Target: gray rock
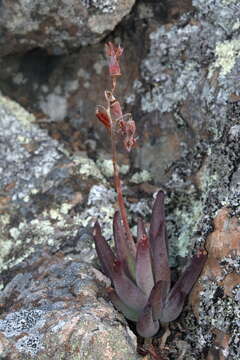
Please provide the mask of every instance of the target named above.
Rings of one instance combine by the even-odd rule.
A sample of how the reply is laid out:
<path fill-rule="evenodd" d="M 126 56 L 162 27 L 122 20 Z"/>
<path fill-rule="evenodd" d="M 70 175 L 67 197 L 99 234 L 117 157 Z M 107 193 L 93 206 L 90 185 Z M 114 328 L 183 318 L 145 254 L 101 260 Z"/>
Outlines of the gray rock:
<path fill-rule="evenodd" d="M 104 294 L 104 287 L 109 286 L 109 280 L 98 271 L 85 263 L 64 259 L 61 254 L 53 256 L 46 253 L 38 257 L 37 261 L 29 259 L 27 266 L 19 265 L 19 274 L 14 277 L 0 294 L 0 303 L 3 310 L 0 321 L 0 358 L 25 360 L 31 358 L 42 360 L 49 358 L 57 359 L 64 358 L 73 359 L 100 360 L 138 360 L 136 353 L 136 338 L 128 328 L 122 316 L 102 297 L 101 293 Z"/>
<path fill-rule="evenodd" d="M 45 130 L 40 130 L 34 117 L 13 101 L 0 95 L 0 125 L 2 130 L 0 136 L 0 201 L 2 216 L 0 216 L 0 244 L 1 248 L 0 261 L 0 270 L 20 263 L 31 254 L 45 246 L 51 247 L 52 251 L 60 249 L 67 254 L 74 253 L 77 257 L 90 262 L 96 257 L 92 242 L 91 227 L 98 217 L 103 227 L 106 238 L 110 240 L 112 233 L 112 222 L 114 211 L 115 193 L 112 189 L 108 189 L 106 180 L 94 162 L 86 156 L 77 155 L 71 156 L 67 154 L 57 141 L 51 139 Z"/>
<path fill-rule="evenodd" d="M 53 2 L 50 0 L 23 0 L 16 2 L 7 1 L 0 2 L 0 33 L 1 31 L 0 45 L 1 49 L 0 56 L 2 56 L 17 52 L 24 52 L 36 48 L 45 48 L 50 54 L 59 55 L 68 52 L 81 46 L 96 43 L 106 36 L 109 32 L 113 30 L 123 17 L 129 13 L 135 1 L 133 0 L 94 0 L 90 1 L 86 0 L 57 0 Z"/>

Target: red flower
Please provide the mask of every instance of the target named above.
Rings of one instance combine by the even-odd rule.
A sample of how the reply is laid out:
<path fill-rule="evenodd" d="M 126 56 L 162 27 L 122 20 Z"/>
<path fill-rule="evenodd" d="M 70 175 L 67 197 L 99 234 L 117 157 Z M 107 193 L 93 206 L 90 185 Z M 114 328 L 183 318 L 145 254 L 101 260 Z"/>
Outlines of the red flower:
<path fill-rule="evenodd" d="M 118 58 L 122 55 L 123 51 L 123 47 L 122 49 L 119 44 L 118 47 L 115 47 L 112 42 L 109 42 L 105 44 L 106 49 L 106 53 L 109 58 L 109 70 L 110 76 L 120 76 L 121 74 L 120 66 L 118 60 Z"/>
<path fill-rule="evenodd" d="M 105 127 L 109 129 L 111 126 L 111 122 L 107 113 L 105 109 L 101 106 L 97 106 L 96 111 L 96 117 L 103 123 Z"/>

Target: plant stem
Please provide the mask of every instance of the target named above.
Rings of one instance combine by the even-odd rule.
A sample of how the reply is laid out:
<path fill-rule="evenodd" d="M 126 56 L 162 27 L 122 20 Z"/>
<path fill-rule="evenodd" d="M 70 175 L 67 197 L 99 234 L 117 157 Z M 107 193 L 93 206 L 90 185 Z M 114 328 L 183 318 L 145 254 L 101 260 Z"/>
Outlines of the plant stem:
<path fill-rule="evenodd" d="M 115 136 L 115 125 L 112 118 L 110 108 L 110 104 L 108 104 L 107 112 L 111 123 L 110 130 L 111 141 L 112 159 L 113 166 L 114 172 L 114 177 L 115 187 L 117 194 L 118 203 L 124 228 L 125 228 L 126 235 L 128 242 L 129 249 L 134 257 L 136 256 L 136 247 L 132 236 L 127 218 L 127 214 L 124 202 L 121 183 L 118 166 L 117 161 L 116 139 Z"/>

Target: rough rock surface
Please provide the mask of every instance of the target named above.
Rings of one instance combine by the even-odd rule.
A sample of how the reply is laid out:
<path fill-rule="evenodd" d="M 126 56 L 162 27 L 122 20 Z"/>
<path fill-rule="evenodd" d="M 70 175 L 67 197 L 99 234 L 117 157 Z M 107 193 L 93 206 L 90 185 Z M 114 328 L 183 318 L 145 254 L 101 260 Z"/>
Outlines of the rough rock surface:
<path fill-rule="evenodd" d="M 103 298 L 100 291 L 100 283 L 105 286 L 110 283 L 100 272 L 83 262 L 68 260 L 61 253 L 55 256 L 45 253 L 31 258 L 18 270 L 18 274 L 11 280 L 0 294 L 1 317 L 0 324 L 0 359 L 18 360 L 33 359 L 43 360 L 51 358 L 56 360 L 64 358 L 72 360 L 78 359 L 93 360 L 137 360 L 135 337 L 127 327 L 121 315 L 113 309 L 112 305 Z"/>
<path fill-rule="evenodd" d="M 0 57 L 8 54 L 30 50 L 36 48 L 43 48 L 52 54 L 59 55 L 73 50 L 83 45 L 93 44 L 99 41 L 115 28 L 124 16 L 129 13 L 134 3 L 134 0 L 73 0 L 58 0 L 54 1 L 48 0 L 24 0 L 16 1 L 7 0 L 0 2 L 0 48 L 1 46 Z"/>
<path fill-rule="evenodd" d="M 239 267 L 239 253 L 225 254 L 215 259 L 216 251 L 208 244 L 224 236 L 233 238 L 231 224 L 235 224 L 234 235 L 238 240 L 240 208 L 240 144 L 239 40 L 240 34 L 240 7 L 237 0 L 181 1 L 169 0 L 158 2 L 147 2 L 139 0 L 131 13 L 107 39 L 121 44 L 126 49 L 122 64 L 123 76 L 119 82 L 119 95 L 123 98 L 125 112 L 132 111 L 139 130 L 139 146 L 128 163 L 130 170 L 125 180 L 132 179 L 133 172 L 139 174 L 148 169 L 152 183 L 135 184 L 127 187 L 131 196 L 136 195 L 143 201 L 134 201 L 130 204 L 147 217 L 145 196 L 161 185 L 166 191 L 167 224 L 170 243 L 170 253 L 172 264 L 179 267 L 193 247 L 206 244 L 209 248 L 209 260 L 203 272 L 209 278 L 196 288 L 193 303 L 194 313 L 188 309 L 179 320 L 182 327 L 178 327 L 173 340 L 168 342 L 170 357 L 191 360 L 202 358 L 214 359 L 220 356 L 233 360 L 239 357 L 239 290 L 237 286 Z M 81 150 L 101 162 L 101 155 L 109 149 L 105 130 L 96 123 L 94 116 L 95 104 L 103 104 L 103 91 L 106 87 L 107 70 L 102 43 L 87 48 L 83 47 L 72 56 L 51 56 L 39 50 L 16 57 L 10 56 L 0 59 L 1 65 L 0 77 L 2 91 L 33 111 L 40 126 L 48 129 L 53 138 L 64 144 L 64 153 L 57 162 L 70 158 L 65 155 L 66 147 L 73 157 Z M 48 193 L 34 199 L 30 196 L 31 206 L 18 206 L 21 214 L 25 208 L 36 209 L 30 220 L 40 221 L 40 225 L 33 222 L 30 226 L 31 239 L 48 238 L 46 225 L 50 225 L 57 251 L 67 237 L 67 251 L 72 252 L 76 242 L 78 220 L 83 226 L 87 226 L 76 213 L 84 211 L 87 201 L 68 210 L 68 206 L 64 205 L 62 214 L 60 203 L 69 204 L 75 197 L 79 184 L 73 172 L 71 186 L 66 187 L 65 180 L 59 182 L 59 191 L 53 186 L 50 205 Z M 23 218 L 15 225 L 13 215 L 9 219 L 3 218 L 4 240 L 9 239 L 9 234 L 16 236 L 17 250 L 29 238 L 26 225 L 21 229 Z M 107 226 L 111 223 L 113 198 L 109 195 L 112 200 L 105 203 L 103 220 Z M 89 219 L 93 214 L 102 213 L 100 203 L 90 205 Z M 228 211 L 216 226 L 216 215 Z M 1 202 L 5 207 L 8 201 L 5 192 Z M 94 185 L 102 185 L 102 179 L 96 179 Z M 7 189 L 12 195 L 14 188 L 9 185 Z M 210 273 L 215 270 L 221 271 L 218 275 Z M 224 312 L 224 317 L 219 318 L 219 311 Z M 93 255 L 89 247 L 89 259 Z M 105 187 L 105 197 L 109 189 Z"/>
<path fill-rule="evenodd" d="M 218 213 L 214 221 L 214 230 L 208 237 L 206 244 L 206 248 L 208 252 L 208 258 L 198 283 L 194 288 L 191 295 L 191 304 L 201 326 L 197 329 L 196 336 L 199 340 L 200 348 L 212 342 L 206 359 L 216 358 L 224 359 L 240 357 L 239 339 L 240 321 L 240 223 L 239 219 L 235 217 L 231 217 L 228 209 L 223 207 Z"/>
<path fill-rule="evenodd" d="M 0 122 L 2 131 L 0 137 L 0 172 L 1 176 L 0 185 L 1 192 L 0 197 L 1 212 L 0 221 L 1 234 L 0 239 L 1 248 L 0 261 L 0 270 L 4 269 L 8 266 L 12 266 L 21 261 L 38 248 L 44 246 L 50 246 L 56 250 L 64 246 L 71 248 L 76 247 L 81 257 L 82 250 L 86 261 L 94 257 L 91 239 L 89 235 L 90 228 L 97 216 L 104 227 L 105 235 L 109 240 L 112 229 L 112 220 L 114 212 L 115 193 L 112 189 L 108 188 L 106 180 L 94 162 L 83 154 L 71 156 L 54 140 L 48 136 L 47 132 L 37 127 L 34 116 L 29 114 L 19 105 L 7 98 L 0 96 Z"/>
<path fill-rule="evenodd" d="M 2 131 L 0 137 L 1 203 L 0 226 L 1 230 L 0 279 L 0 309 L 1 313 L 0 326 L 0 359 L 58 359 L 62 358 L 95 360 L 100 359 L 118 360 L 137 359 L 136 350 L 136 340 L 121 315 L 117 313 L 107 299 L 104 288 L 109 285 L 109 281 L 92 265 L 96 258 L 90 227 L 97 215 L 104 227 L 106 237 L 110 237 L 114 210 L 115 192 L 107 187 L 105 178 L 92 160 L 81 155 L 70 157 L 59 145 L 57 141 L 51 139 L 44 130 L 39 129 L 36 125 L 34 116 L 29 114 L 20 105 L 0 95 L 0 122 Z"/>

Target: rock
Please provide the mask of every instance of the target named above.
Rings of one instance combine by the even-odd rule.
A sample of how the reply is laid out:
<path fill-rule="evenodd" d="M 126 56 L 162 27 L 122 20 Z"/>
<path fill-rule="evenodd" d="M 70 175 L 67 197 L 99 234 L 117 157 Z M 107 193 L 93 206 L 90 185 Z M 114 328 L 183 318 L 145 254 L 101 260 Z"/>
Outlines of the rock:
<path fill-rule="evenodd" d="M 113 190 L 107 188 L 107 182 L 94 162 L 86 156 L 69 156 L 57 142 L 48 136 L 47 132 L 38 128 L 34 116 L 25 111 L 22 107 L 9 99 L 0 96 L 0 124 L 1 128 L 0 141 L 0 187 L 1 191 L 0 196 L 1 213 L 0 220 L 1 235 L 0 240 L 1 251 L 0 258 L 0 269 L 2 270 L 21 262 L 37 249 L 47 245 L 54 249 L 64 248 L 68 253 L 77 248 L 79 255 L 90 261 L 95 257 L 90 234 L 90 230 L 97 216 L 103 226 L 105 236 L 109 239 L 112 234 L 112 220 L 114 212 L 115 194 Z"/>
<path fill-rule="evenodd" d="M 124 179 L 124 184 L 128 184 L 132 175 L 146 168 L 152 176 L 152 183 L 125 187 L 130 210 L 144 217 L 148 221 L 149 194 L 161 187 L 166 193 L 166 216 L 169 239 L 169 253 L 172 266 L 180 268 L 195 247 L 208 246 L 209 258 L 205 270 L 208 277 L 206 281 L 202 278 L 191 303 L 195 312 L 187 306 L 177 323 L 171 324 L 173 332 L 171 341 L 167 341 L 170 357 L 191 360 L 208 356 L 208 360 L 226 355 L 231 360 L 239 359 L 239 328 L 238 307 L 239 299 L 239 253 L 230 254 L 227 246 L 238 239 L 238 220 L 240 213 L 239 159 L 240 149 L 239 40 L 239 6 L 237 0 L 207 0 L 193 1 L 194 9 L 189 0 L 169 0 L 158 2 L 147 2 L 139 0 L 133 10 L 111 34 L 110 39 L 115 43 L 121 43 L 125 50 L 122 59 L 123 76 L 119 80 L 118 95 L 123 104 L 124 112 L 132 112 L 138 129 L 138 146 L 131 155 L 130 170 Z M 104 90 L 108 87 L 106 61 L 102 44 L 79 48 L 75 53 L 65 56 L 54 56 L 39 48 L 23 55 L 0 58 L 1 90 L 35 113 L 37 126 L 45 128 L 56 142 L 50 142 L 50 136 L 44 135 L 46 150 L 52 148 L 57 157 L 46 176 L 42 174 L 39 183 L 39 194 L 30 194 L 26 202 L 16 197 L 17 201 L 12 201 L 12 196 L 22 190 L 17 178 L 22 179 L 22 173 L 12 176 L 13 181 L 7 183 L 1 194 L 0 205 L 4 212 L 12 205 L 11 211 L 1 219 L 2 252 L 4 256 L 2 282 L 6 285 L 10 280 L 8 267 L 27 259 L 28 254 L 45 245 L 51 254 L 62 252 L 77 262 L 85 260 L 94 264 L 94 250 L 91 245 L 90 224 L 99 216 L 104 226 L 105 234 L 110 241 L 112 232 L 111 225 L 115 201 L 114 194 L 107 185 L 105 177 L 112 175 L 108 162 L 103 170 L 101 153 L 109 153 L 110 145 L 104 128 L 96 121 L 94 112 L 96 103 L 104 105 Z M 26 163 L 30 170 L 32 161 L 24 157 L 23 170 Z M 11 144 L 15 152 L 17 147 L 15 139 Z M 23 188 L 29 191 L 27 182 L 23 182 Z M 26 148 L 32 151 L 33 145 L 27 144 Z M 14 181 L 19 185 L 16 192 Z M 218 318 L 220 312 L 225 314 Z"/>
<path fill-rule="evenodd" d="M 71 359 L 102 360 L 137 360 L 135 336 L 127 327 L 123 317 L 101 296 L 101 287 L 109 284 L 109 280 L 96 270 L 86 263 L 69 260 L 59 253 L 53 256 L 45 252 L 34 259 L 29 259 L 27 263 L 19 266 L 18 272 L 0 293 L 1 318 L 0 323 L 0 358 L 15 360 L 36 359 L 41 360 L 49 358 L 56 359 L 64 358 Z"/>
<path fill-rule="evenodd" d="M 240 304 L 238 299 L 240 288 L 240 221 L 235 217 L 231 217 L 227 208 L 223 208 L 218 213 L 214 221 L 214 231 L 207 237 L 206 248 L 208 252 L 208 258 L 198 282 L 193 289 L 190 300 L 195 315 L 201 325 L 198 331 L 198 335 L 207 342 L 210 337 L 213 341 L 208 353 L 207 360 L 215 359 L 217 353 L 219 359 L 238 358 L 240 355 L 238 343 L 239 339 L 240 321 Z"/>
<path fill-rule="evenodd" d="M 0 3 L 0 28 L 1 36 L 0 43 L 1 51 L 0 56 L 4 56 L 16 52 L 22 53 L 32 49 L 39 48 L 45 49 L 49 54 L 58 55 L 63 54 L 76 49 L 83 45 L 94 44 L 98 42 L 106 36 L 109 32 L 113 30 L 123 17 L 129 13 L 135 1 L 133 0 L 91 0 L 58 0 L 53 2 L 50 0 L 35 0 L 31 1 L 23 0 L 13 3 L 7 0 Z"/>

